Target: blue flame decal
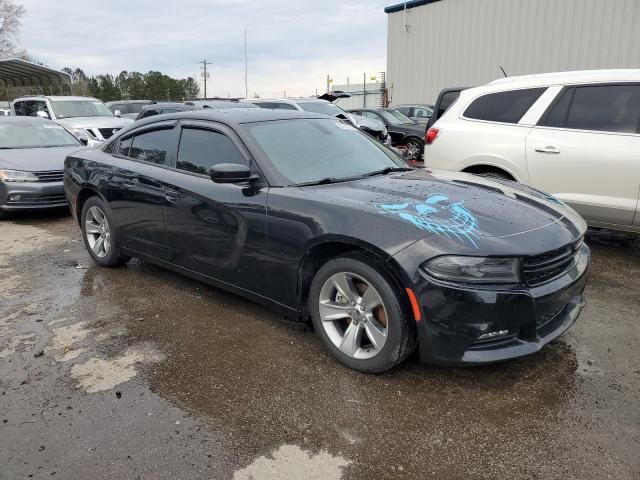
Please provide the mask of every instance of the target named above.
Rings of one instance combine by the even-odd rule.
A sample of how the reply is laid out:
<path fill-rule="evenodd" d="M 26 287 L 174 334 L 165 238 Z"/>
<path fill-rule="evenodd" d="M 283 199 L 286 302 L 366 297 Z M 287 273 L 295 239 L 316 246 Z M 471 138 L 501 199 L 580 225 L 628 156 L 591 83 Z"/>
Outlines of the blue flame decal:
<path fill-rule="evenodd" d="M 409 202 L 397 204 L 378 204 L 384 213 L 394 214 L 423 230 L 436 234 L 442 234 L 448 237 L 470 242 L 474 247 L 479 248 L 476 242 L 477 238 L 478 222 L 474 215 L 462 204 L 465 202 L 447 203 L 448 196 L 440 194 L 435 194 L 430 196 L 422 203 Z"/>

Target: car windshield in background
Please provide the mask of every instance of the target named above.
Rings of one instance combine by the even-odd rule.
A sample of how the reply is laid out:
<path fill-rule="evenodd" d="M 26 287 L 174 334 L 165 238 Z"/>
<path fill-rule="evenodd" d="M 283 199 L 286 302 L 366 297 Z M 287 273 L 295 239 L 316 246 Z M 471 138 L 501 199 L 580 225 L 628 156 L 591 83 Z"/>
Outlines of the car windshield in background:
<path fill-rule="evenodd" d="M 384 110 L 379 112 L 382 116 L 388 123 L 392 125 L 411 124 L 416 123 L 412 119 L 400 112 L 392 110 L 386 111 Z"/>
<path fill-rule="evenodd" d="M 331 103 L 322 101 L 317 101 L 315 102 L 300 102 L 299 105 L 304 111 L 316 113 L 323 114 L 331 116 L 337 116 L 346 113 L 342 109 L 335 105 Z"/>
<path fill-rule="evenodd" d="M 5 149 L 10 149 L 50 147 L 80 146 L 80 143 L 69 133 L 62 127 L 54 123 L 21 123 L 4 123 L 0 124 L 0 148 Z"/>
<path fill-rule="evenodd" d="M 392 152 L 346 122 L 329 119 L 297 119 L 248 124 L 248 130 L 275 167 L 288 181 L 290 185 L 303 184 L 324 181 L 338 181 L 361 177 L 387 170 L 406 169 L 406 164 Z"/>
<path fill-rule="evenodd" d="M 64 118 L 83 117 L 101 116 L 112 117 L 113 113 L 102 102 L 98 101 L 83 100 L 79 101 L 76 100 L 72 101 L 52 101 L 51 104 L 56 117 L 60 119 Z"/>

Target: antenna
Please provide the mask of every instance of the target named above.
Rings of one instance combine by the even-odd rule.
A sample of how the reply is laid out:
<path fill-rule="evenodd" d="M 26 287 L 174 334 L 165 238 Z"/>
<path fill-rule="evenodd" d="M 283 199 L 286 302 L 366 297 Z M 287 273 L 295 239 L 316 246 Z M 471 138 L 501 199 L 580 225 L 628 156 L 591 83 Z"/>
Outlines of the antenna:
<path fill-rule="evenodd" d="M 505 71 L 501 65 L 499 67 L 502 72 L 504 76 L 504 77 L 508 77 L 507 73 Z"/>

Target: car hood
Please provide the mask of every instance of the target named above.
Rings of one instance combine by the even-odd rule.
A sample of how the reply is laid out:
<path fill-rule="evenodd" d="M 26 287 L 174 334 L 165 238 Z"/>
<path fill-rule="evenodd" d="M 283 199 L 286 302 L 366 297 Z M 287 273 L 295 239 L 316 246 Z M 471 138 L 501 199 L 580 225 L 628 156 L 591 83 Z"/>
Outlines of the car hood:
<path fill-rule="evenodd" d="M 67 128 L 123 128 L 131 124 L 134 121 L 131 119 L 114 117 L 100 116 L 96 116 L 94 117 L 75 117 L 56 120 L 57 123 Z"/>
<path fill-rule="evenodd" d="M 360 128 L 365 128 L 374 131 L 383 131 L 384 125 L 381 121 L 345 112 L 344 115 L 356 126 Z"/>
<path fill-rule="evenodd" d="M 416 170 L 408 172 L 381 176 L 323 186 L 311 187 L 315 195 L 332 204 L 341 204 L 351 211 L 351 217 L 365 223 L 368 230 L 373 223 L 378 225 L 377 236 L 402 236 L 404 244 L 427 237 L 438 238 L 444 244 L 454 243 L 460 245 L 459 251 L 467 250 L 474 251 L 484 246 L 490 246 L 489 251 L 497 244 L 517 243 L 532 232 L 540 233 L 547 228 L 557 228 L 560 232 L 558 236 L 568 243 L 582 236 L 586 230 L 586 223 L 573 209 L 551 196 L 514 182 L 496 181 L 462 173 L 431 173 L 425 170 Z M 380 217 L 387 218 L 386 222 L 381 222 Z"/>
<path fill-rule="evenodd" d="M 0 150 L 0 168 L 25 171 L 63 170 L 65 158 L 71 153 L 83 148 L 81 145 L 68 147 L 35 148 L 23 149 L 12 149 Z"/>

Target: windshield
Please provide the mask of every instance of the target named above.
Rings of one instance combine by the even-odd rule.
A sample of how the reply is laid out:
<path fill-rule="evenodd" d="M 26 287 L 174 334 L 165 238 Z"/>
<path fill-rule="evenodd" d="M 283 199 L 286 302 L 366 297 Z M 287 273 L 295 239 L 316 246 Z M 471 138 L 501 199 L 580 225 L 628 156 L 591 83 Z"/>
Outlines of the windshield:
<path fill-rule="evenodd" d="M 392 125 L 409 124 L 416 124 L 413 120 L 402 113 L 394 110 L 382 110 L 379 112 L 387 122 Z"/>
<path fill-rule="evenodd" d="M 104 116 L 112 117 L 113 113 L 101 101 L 95 100 L 75 100 L 71 101 L 50 101 L 55 115 L 58 119 L 74 117 L 81 117 Z"/>
<path fill-rule="evenodd" d="M 351 179 L 364 176 L 386 169 L 406 168 L 407 166 L 401 158 L 356 128 L 343 121 L 330 119 L 297 119 L 291 120 L 273 121 L 249 124 L 248 129 L 266 155 L 281 175 L 285 177 L 288 185 L 316 182 L 326 179 L 337 181 Z"/>
<path fill-rule="evenodd" d="M 0 148 L 5 149 L 33 148 L 42 147 L 80 146 L 80 142 L 62 127 L 54 123 L 33 123 L 21 122 L 19 123 L 0 123 Z"/>
<path fill-rule="evenodd" d="M 340 108 L 332 103 L 325 101 L 315 101 L 313 102 L 300 102 L 299 105 L 304 111 L 328 115 L 331 116 L 345 115 L 345 111 Z"/>

